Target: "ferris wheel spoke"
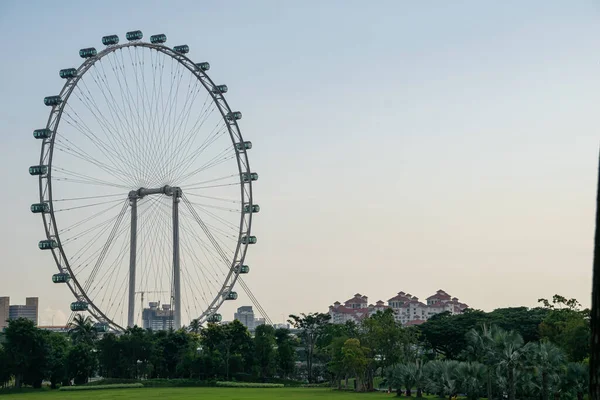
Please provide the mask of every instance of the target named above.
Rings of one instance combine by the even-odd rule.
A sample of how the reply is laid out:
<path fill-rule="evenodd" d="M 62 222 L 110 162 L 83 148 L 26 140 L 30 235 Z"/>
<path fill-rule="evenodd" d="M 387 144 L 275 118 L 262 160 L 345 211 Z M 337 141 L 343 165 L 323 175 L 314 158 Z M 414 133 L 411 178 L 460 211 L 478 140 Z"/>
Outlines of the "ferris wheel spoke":
<path fill-rule="evenodd" d="M 186 236 L 186 240 L 182 241 L 183 247 L 188 255 L 190 256 L 190 260 L 193 264 L 201 291 L 203 297 L 205 301 L 205 305 L 208 306 L 211 301 L 219 290 L 225 275 L 222 269 L 218 268 L 216 263 L 217 259 L 215 255 L 211 253 L 207 253 L 208 248 L 204 246 L 200 247 L 203 254 L 204 262 L 199 258 L 193 250 L 195 247 L 193 243 L 189 242 Z M 198 273 L 199 271 L 202 275 L 202 278 Z"/>
<path fill-rule="evenodd" d="M 91 115 L 93 116 L 103 135 L 102 136 L 106 139 L 105 146 L 112 151 L 112 152 L 120 161 L 131 163 L 128 159 L 128 149 L 123 149 L 123 141 L 118 142 L 119 138 L 115 127 L 113 127 L 96 104 L 92 103 L 88 100 L 88 95 L 85 94 L 79 86 L 77 86 L 78 90 L 73 92 L 75 96 L 79 99 L 81 104 L 85 106 Z M 82 80 L 82 84 L 89 91 L 85 85 L 85 80 Z M 99 135 L 93 135 L 97 137 Z"/>
<path fill-rule="evenodd" d="M 123 124 L 126 128 L 124 133 L 129 139 L 133 148 L 131 155 L 134 160 L 140 160 L 141 139 L 136 128 L 137 124 L 133 117 L 135 116 L 134 111 L 131 106 L 130 92 L 127 84 L 124 63 L 118 64 L 118 57 L 116 54 L 114 62 L 112 58 L 107 59 L 111 65 L 111 69 L 117 83 L 121 102 L 115 101 L 115 106 L 122 110 Z M 141 176 L 140 171 L 135 171 L 138 173 L 137 177 L 138 181 L 141 180 Z M 119 53 L 122 60 L 122 49 Z"/>
<path fill-rule="evenodd" d="M 178 167 L 185 164 L 186 161 L 191 157 L 201 155 L 197 153 L 203 152 L 220 138 L 226 136 L 227 128 L 223 121 L 218 121 L 200 144 L 195 147 L 193 145 L 197 139 L 203 139 L 195 134 L 198 132 L 193 127 L 191 131 L 187 133 L 188 140 L 181 145 L 183 146 L 177 149 L 181 156 L 177 162 Z M 207 120 L 212 114 L 216 108 L 214 105 L 212 111 L 205 116 Z M 202 127 L 206 121 L 204 119 L 198 129 Z"/>
<path fill-rule="evenodd" d="M 76 172 L 65 169 L 57 166 L 53 166 L 54 171 L 61 174 L 55 178 L 60 179 L 66 179 L 75 178 L 77 179 L 72 181 L 83 182 L 88 182 L 93 184 L 97 184 L 119 188 L 126 190 L 130 187 L 122 184 L 118 184 L 97 178 L 92 177 Z"/>
<path fill-rule="evenodd" d="M 166 131 L 173 132 L 173 134 L 167 144 L 167 150 L 164 152 L 167 156 L 165 160 L 167 178 L 170 171 L 170 164 L 174 155 L 173 149 L 178 140 L 178 132 L 177 127 L 182 121 L 182 117 L 180 112 L 178 112 L 178 106 L 179 92 L 183 75 L 184 74 L 179 74 L 177 78 L 177 87 L 174 94 L 174 99 L 170 101 L 169 113 L 167 119 L 168 126 Z M 189 75 L 189 82 L 190 82 L 193 75 Z"/>
<path fill-rule="evenodd" d="M 129 175 L 122 172 L 122 170 L 118 170 L 106 164 L 100 162 L 94 158 L 82 151 L 75 150 L 70 147 L 65 146 L 59 141 L 55 141 L 55 149 L 56 149 L 72 156 L 80 160 L 91 163 L 93 165 L 100 168 L 109 174 L 123 183 L 126 184 L 128 183 L 123 175 Z"/>
<path fill-rule="evenodd" d="M 83 273 L 91 264 L 89 263 L 97 258 L 95 257 L 101 254 L 103 247 L 101 246 L 94 247 L 95 245 L 105 243 L 100 240 L 110 231 L 111 227 L 113 228 L 122 217 L 127 210 L 127 203 L 125 203 L 121 212 L 104 223 L 100 223 L 103 225 L 99 233 L 92 237 L 84 244 L 80 246 L 78 250 L 74 251 L 71 257 L 70 267 L 73 272 L 77 271 L 79 275 L 84 276 Z M 126 232 L 125 226 L 123 227 L 117 233 L 116 237 L 120 236 Z M 84 254 L 88 254 L 86 258 L 82 258 Z"/>
<path fill-rule="evenodd" d="M 110 249 L 116 234 L 125 214 L 127 210 L 126 205 L 115 223 L 98 259 L 97 260 L 93 270 L 88 278 L 85 282 L 84 286 L 84 290 L 88 291 L 91 285 L 95 278 L 97 273 Z"/>
<path fill-rule="evenodd" d="M 71 115 L 69 111 L 64 111 L 63 117 L 66 123 L 80 132 L 90 141 L 88 143 L 93 144 L 100 153 L 110 162 L 110 166 L 116 170 L 120 170 L 119 165 L 124 165 L 132 171 L 135 171 L 135 169 L 129 160 L 119 159 L 120 155 L 112 149 L 111 145 L 106 143 L 99 138 L 92 131 L 83 121 L 77 121 L 80 117 L 75 110 L 70 110 L 74 113 Z M 73 118 L 74 114 L 77 118 Z M 124 174 L 130 175 L 129 174 L 124 172 Z M 64 138 L 64 131 L 63 136 Z"/>
<path fill-rule="evenodd" d="M 198 159 L 206 149 L 220 137 L 224 135 L 226 131 L 222 129 L 213 133 L 198 146 L 194 148 L 194 144 L 196 139 L 195 131 L 192 131 L 186 134 L 187 138 L 186 140 L 182 142 L 175 152 L 176 155 L 173 164 L 173 173 L 177 176 L 183 173 L 187 167 L 193 163 L 194 159 Z M 203 122 L 198 129 L 202 128 Z M 208 113 L 207 118 L 212 114 Z"/>
<path fill-rule="evenodd" d="M 171 179 L 174 172 L 173 169 L 176 163 L 182 144 L 189 142 L 189 135 L 187 139 L 185 135 L 192 108 L 195 102 L 196 97 L 200 93 L 202 86 L 196 78 L 192 86 L 191 81 L 193 75 L 190 75 L 190 83 L 188 83 L 188 89 L 185 101 L 175 121 L 173 140 L 170 145 L 170 153 L 173 155 L 169 158 L 168 175 Z"/>
<path fill-rule="evenodd" d="M 95 213 L 88 217 L 84 219 L 80 219 L 76 222 L 70 225 L 65 228 L 63 228 L 58 231 L 61 235 L 65 233 L 70 232 L 74 229 L 99 217 L 119 206 L 119 202 L 105 209 Z"/>
<path fill-rule="evenodd" d="M 117 282 L 122 284 L 127 281 L 128 272 L 128 264 L 125 260 L 129 249 L 129 236 L 127 234 L 122 242 L 122 248 L 114 262 L 106 268 L 102 276 L 96 280 L 96 284 L 90 288 L 90 292 L 99 295 L 97 296 L 103 295 L 102 300 L 103 302 L 107 294 L 109 299 L 113 298 Z M 140 228 L 145 230 L 147 225 L 151 224 L 153 219 L 153 214 L 150 212 L 150 219 L 143 219 Z M 111 291 L 103 290 L 106 288 L 112 288 Z M 148 213 L 147 210 L 146 213 L 141 213 L 140 217 Z M 129 227 L 127 227 L 126 232 L 129 232 Z M 144 247 L 143 245 L 141 250 L 143 251 Z"/>
<path fill-rule="evenodd" d="M 178 181 L 184 182 L 198 174 L 202 172 L 205 172 L 210 169 L 226 162 L 235 158 L 236 156 L 234 152 L 230 149 L 226 148 L 219 153 L 210 160 L 206 162 L 198 168 L 189 172 L 185 175 L 177 177 Z"/>
<path fill-rule="evenodd" d="M 94 68 L 90 74 L 96 85 L 102 94 L 112 120 L 114 128 L 115 143 L 118 143 L 120 148 L 122 148 L 122 157 L 127 158 L 129 164 L 133 164 L 133 156 L 136 150 L 132 141 L 132 136 L 130 132 L 133 130 L 131 125 L 127 119 L 123 120 L 125 117 L 120 111 L 116 104 L 118 104 L 107 81 L 100 75 L 100 71 L 94 64 Z"/>
<path fill-rule="evenodd" d="M 119 76 L 116 71 L 118 69 L 110 62 L 111 66 L 110 68 L 113 72 L 116 78 L 120 88 L 121 98 L 121 103 L 122 107 L 119 107 L 119 103 L 112 90 L 102 61 L 100 59 L 98 72 L 102 69 L 102 74 L 100 79 L 106 87 L 110 98 L 106 100 L 112 111 L 111 115 L 118 121 L 122 131 L 123 140 L 130 140 L 130 147 L 128 152 L 130 159 L 135 160 L 138 154 L 139 142 L 134 132 L 135 132 L 134 126 L 127 116 L 123 92 Z M 139 176 L 137 178 L 139 181 Z"/>
<path fill-rule="evenodd" d="M 223 250 L 219 242 L 212 233 L 208 227 L 200 217 L 194 208 L 189 202 L 188 198 L 184 196 L 182 198 L 184 202 L 190 211 L 192 215 L 201 228 L 217 251 L 217 252 L 222 259 L 226 265 L 230 265 L 231 261 L 227 255 Z M 234 253 L 230 251 L 230 255 Z"/>
<path fill-rule="evenodd" d="M 230 232 L 236 234 L 234 237 L 237 237 L 237 234 L 239 231 L 239 225 L 233 223 L 222 217 L 221 217 L 214 213 L 206 209 L 204 205 L 190 201 L 189 204 L 201 212 L 207 215 L 211 218 L 222 224 L 227 227 Z M 230 210 L 224 209 L 230 214 L 231 212 Z M 236 213 L 239 214 L 240 210 L 235 210 Z"/>

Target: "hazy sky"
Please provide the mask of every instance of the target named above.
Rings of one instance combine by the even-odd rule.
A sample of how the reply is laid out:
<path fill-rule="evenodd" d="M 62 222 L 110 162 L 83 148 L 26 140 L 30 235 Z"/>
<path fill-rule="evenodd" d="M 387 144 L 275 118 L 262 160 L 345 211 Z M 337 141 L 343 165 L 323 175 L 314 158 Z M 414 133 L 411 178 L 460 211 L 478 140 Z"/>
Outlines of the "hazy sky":
<path fill-rule="evenodd" d="M 39 143 L 31 137 L 32 130 L 44 125 L 49 114 L 41 99 L 61 90 L 58 69 L 79 65 L 78 49 L 91 46 L 101 47 L 101 36 L 138 29 L 147 34 L 166 32 L 170 45 L 188 43 L 192 60 L 211 62 L 210 77 L 229 86 L 228 102 L 243 113 L 242 132 L 253 144 L 250 162 L 261 177 L 254 188 L 256 201 L 261 207 L 253 229 L 260 242 L 247 253 L 251 272 L 246 281 L 274 321 L 290 313 L 323 311 L 336 300 L 343 301 L 358 292 L 384 302 L 402 289 L 423 299 L 441 287 L 476 308 L 488 310 L 501 306 L 535 305 L 537 299 L 559 293 L 590 305 L 594 204 L 599 141 L 598 116 L 600 93 L 600 5 L 595 1 L 454 1 L 450 2 L 404 1 L 270 1 L 76 2 L 0 1 L 0 30 L 4 36 L 0 68 L 0 167 L 4 193 L 0 200 L 1 295 L 10 295 L 15 303 L 24 303 L 25 296 L 40 296 L 41 323 L 62 322 L 72 298 L 65 287 L 50 283 L 56 268 L 49 254 L 36 249 L 44 231 L 39 217 L 28 210 L 38 196 L 37 181 L 26 172 L 39 158 Z M 224 319 L 232 319 L 234 304 L 223 309 Z M 235 306 L 250 304 L 243 298 Z"/>

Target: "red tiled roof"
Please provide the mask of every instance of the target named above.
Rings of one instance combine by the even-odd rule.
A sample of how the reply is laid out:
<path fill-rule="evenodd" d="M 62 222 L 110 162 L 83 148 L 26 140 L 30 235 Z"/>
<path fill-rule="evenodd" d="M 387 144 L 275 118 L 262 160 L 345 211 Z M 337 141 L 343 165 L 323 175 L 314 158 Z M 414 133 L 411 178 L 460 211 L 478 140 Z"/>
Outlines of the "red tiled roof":
<path fill-rule="evenodd" d="M 369 302 L 366 299 L 362 298 L 353 298 L 346 301 L 345 300 L 345 304 L 365 304 Z"/>
<path fill-rule="evenodd" d="M 403 324 L 403 326 L 417 326 L 422 324 L 426 321 L 424 320 L 412 320 Z"/>
<path fill-rule="evenodd" d="M 444 291 L 442 290 L 438 290 L 435 294 L 427 298 L 427 300 L 435 299 L 444 300 L 451 300 L 451 296 Z"/>

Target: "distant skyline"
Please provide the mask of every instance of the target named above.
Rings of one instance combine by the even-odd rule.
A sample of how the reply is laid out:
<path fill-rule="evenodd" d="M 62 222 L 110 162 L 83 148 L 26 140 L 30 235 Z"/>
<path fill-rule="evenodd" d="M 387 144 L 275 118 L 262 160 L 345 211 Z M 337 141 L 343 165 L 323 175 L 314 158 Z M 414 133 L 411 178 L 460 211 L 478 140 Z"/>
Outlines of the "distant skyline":
<path fill-rule="evenodd" d="M 591 0 L 572 3 L 545 1 L 484 3 L 472 0 L 448 3 L 381 1 L 367 3 L 351 0 L 288 2 L 268 1 L 215 3 L 186 1 L 129 4 L 113 1 L 71 4 L 63 8 L 43 1 L 0 1 L 0 29 L 6 37 L 0 71 L 0 169 L 5 193 L 0 199 L 0 249 L 4 255 L 1 267 L 0 296 L 10 296 L 13 303 L 24 304 L 25 297 L 38 296 L 40 325 L 68 319 L 72 297 L 66 287 L 50 282 L 56 267 L 50 255 L 36 248 L 44 233 L 40 218 L 28 210 L 38 197 L 37 181 L 26 172 L 39 158 L 39 146 L 31 132 L 45 124 L 49 114 L 41 99 L 60 91 L 59 69 L 79 65 L 78 49 L 91 46 L 101 47 L 101 36 L 140 28 L 145 34 L 166 33 L 170 44 L 189 44 L 191 59 L 211 62 L 211 77 L 228 85 L 227 100 L 245 116 L 240 123 L 244 136 L 253 142 L 251 165 L 261 176 L 253 191 L 261 210 L 252 227 L 260 242 L 247 254 L 251 272 L 245 280 L 275 323 L 294 313 L 319 311 L 358 292 L 373 298 L 408 290 L 422 296 L 443 289 L 473 307 L 487 310 L 510 306 L 536 306 L 538 298 L 560 294 L 590 306 L 595 188 L 600 136 L 597 119 L 600 96 L 600 3 Z M 251 304 L 239 287 L 240 299 L 225 305 L 221 312 L 226 320 L 239 306 Z"/>

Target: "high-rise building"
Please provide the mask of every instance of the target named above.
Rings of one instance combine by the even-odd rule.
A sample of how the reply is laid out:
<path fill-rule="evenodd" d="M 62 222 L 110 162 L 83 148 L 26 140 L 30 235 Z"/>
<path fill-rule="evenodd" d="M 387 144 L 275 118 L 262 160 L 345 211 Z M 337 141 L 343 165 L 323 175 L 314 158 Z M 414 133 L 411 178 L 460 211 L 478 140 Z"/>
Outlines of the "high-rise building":
<path fill-rule="evenodd" d="M 23 318 L 30 320 L 36 325 L 38 324 L 38 307 L 39 301 L 37 297 L 30 297 L 26 298 L 26 305 L 10 305 L 10 297 L 0 297 L 0 330 L 4 329 L 8 324 L 8 320 Z"/>
<path fill-rule="evenodd" d="M 9 305 L 9 319 L 11 320 L 21 318 L 30 319 L 36 326 L 38 323 L 38 304 L 39 302 L 37 297 L 27 297 L 25 305 Z"/>
<path fill-rule="evenodd" d="M 252 306 L 243 306 L 238 308 L 236 313 L 234 315 L 234 319 L 239 321 L 250 330 L 255 330 L 255 320 L 254 316 L 255 316 Z"/>
<path fill-rule="evenodd" d="M 169 304 L 163 304 L 161 308 L 159 302 L 149 302 L 149 308 L 145 308 L 142 313 L 142 324 L 144 329 L 151 329 L 155 331 L 173 329 L 174 314 Z"/>
<path fill-rule="evenodd" d="M 9 304 L 10 298 L 8 297 L 0 297 L 0 331 L 5 328 L 8 324 L 9 314 Z"/>

